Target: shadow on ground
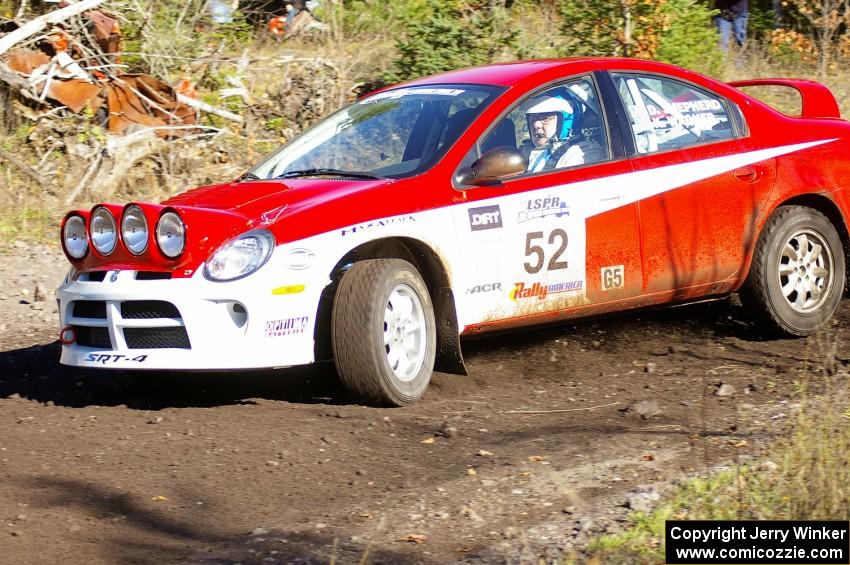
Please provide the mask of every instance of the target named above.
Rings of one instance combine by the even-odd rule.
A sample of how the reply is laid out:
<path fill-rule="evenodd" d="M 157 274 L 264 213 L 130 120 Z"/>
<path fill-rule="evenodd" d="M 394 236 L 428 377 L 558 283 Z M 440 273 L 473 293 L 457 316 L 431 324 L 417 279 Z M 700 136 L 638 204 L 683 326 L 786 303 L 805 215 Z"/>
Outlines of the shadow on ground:
<path fill-rule="evenodd" d="M 402 551 L 389 550 L 371 546 L 367 540 L 352 542 L 351 535 L 336 527 L 333 531 L 286 531 L 257 529 L 252 532 L 224 533 L 212 524 L 227 522 L 221 519 L 228 509 L 216 507 L 214 494 L 191 489 L 179 493 L 173 499 L 154 502 L 126 492 L 120 492 L 94 482 L 41 476 L 11 479 L 34 494 L 30 507 L 36 511 L 48 511 L 58 508 L 74 507 L 81 513 L 96 521 L 105 521 L 120 525 L 111 536 L 108 532 L 113 528 L 99 529 L 97 552 L 108 562 L 118 564 L 165 563 L 198 563 L 222 565 L 226 564 L 271 562 L 278 563 L 323 564 L 331 562 L 358 563 L 366 555 L 369 563 L 411 563 L 411 558 Z M 204 505 L 191 508 L 196 500 L 205 500 Z M 86 529 L 80 529 L 80 535 L 86 535 Z"/>
<path fill-rule="evenodd" d="M 59 365 L 60 347 L 58 342 L 0 353 L 0 398 L 14 395 L 44 403 L 76 408 L 93 405 L 106 406 L 124 405 L 132 409 L 153 410 L 175 407 L 210 407 L 222 405 L 253 403 L 256 399 L 273 400 L 302 403 L 345 404 L 354 402 L 340 384 L 331 364 L 324 363 L 309 367 L 267 371 L 201 372 L 135 372 L 112 370 L 81 369 Z"/>

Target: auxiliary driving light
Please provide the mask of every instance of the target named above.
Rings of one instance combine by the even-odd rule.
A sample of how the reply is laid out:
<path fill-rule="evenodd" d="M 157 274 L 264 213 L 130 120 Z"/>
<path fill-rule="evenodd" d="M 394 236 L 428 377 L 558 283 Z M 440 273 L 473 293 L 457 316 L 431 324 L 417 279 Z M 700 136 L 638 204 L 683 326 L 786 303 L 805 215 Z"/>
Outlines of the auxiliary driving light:
<path fill-rule="evenodd" d="M 117 240 L 117 235 L 116 222 L 112 213 L 107 209 L 103 207 L 97 207 L 92 214 L 91 219 L 91 237 L 94 248 L 102 255 L 109 255 L 114 250 Z"/>

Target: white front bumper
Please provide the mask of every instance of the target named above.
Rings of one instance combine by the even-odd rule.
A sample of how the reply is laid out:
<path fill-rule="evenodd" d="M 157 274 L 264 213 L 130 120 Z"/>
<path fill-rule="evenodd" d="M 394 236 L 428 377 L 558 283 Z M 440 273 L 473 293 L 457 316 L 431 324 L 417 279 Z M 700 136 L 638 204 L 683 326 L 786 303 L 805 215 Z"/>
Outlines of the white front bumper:
<path fill-rule="evenodd" d="M 205 279 L 200 268 L 192 278 L 164 280 L 136 280 L 136 271 L 109 271 L 102 282 L 82 280 L 67 281 L 57 290 L 61 328 L 74 327 L 77 341 L 62 347 L 60 363 L 73 366 L 144 370 L 160 369 L 189 370 L 211 370 L 286 367 L 314 362 L 314 331 L 317 306 L 324 283 L 305 284 L 296 274 L 267 266 L 242 280 L 225 283 L 212 282 Z M 272 290 L 288 284 L 305 288 L 300 293 L 273 295 Z"/>

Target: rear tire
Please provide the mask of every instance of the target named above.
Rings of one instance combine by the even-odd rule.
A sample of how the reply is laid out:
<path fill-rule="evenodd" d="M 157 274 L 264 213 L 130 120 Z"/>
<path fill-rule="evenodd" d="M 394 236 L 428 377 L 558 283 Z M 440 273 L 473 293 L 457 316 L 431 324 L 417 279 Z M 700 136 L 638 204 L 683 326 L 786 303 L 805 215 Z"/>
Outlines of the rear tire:
<path fill-rule="evenodd" d="M 400 406 L 411 404 L 421 397 L 429 384 L 433 371 L 436 348 L 436 330 L 432 304 L 428 290 L 417 270 L 409 262 L 397 259 L 379 259 L 357 262 L 344 274 L 337 289 L 332 312 L 331 337 L 334 358 L 339 376 L 347 388 L 362 397 L 383 404 Z"/>
<path fill-rule="evenodd" d="M 811 208 L 800 206 L 784 206 L 777 209 L 769 219 L 759 237 L 748 277 L 740 292 L 742 306 L 771 333 L 798 336 L 810 335 L 830 322 L 842 298 L 845 285 L 845 256 L 840 237 L 831 222 L 821 213 Z"/>

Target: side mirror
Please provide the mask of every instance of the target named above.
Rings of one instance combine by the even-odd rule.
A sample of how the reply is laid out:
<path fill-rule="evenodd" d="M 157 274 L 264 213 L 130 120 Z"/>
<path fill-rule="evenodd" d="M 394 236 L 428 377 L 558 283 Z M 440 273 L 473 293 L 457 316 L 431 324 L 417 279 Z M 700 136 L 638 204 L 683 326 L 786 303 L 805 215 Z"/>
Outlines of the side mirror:
<path fill-rule="evenodd" d="M 455 180 L 461 184 L 479 186 L 498 183 L 499 181 L 525 172 L 527 168 L 527 160 L 517 149 L 504 147 L 499 147 L 486 152 L 469 167 L 462 169 Z"/>

